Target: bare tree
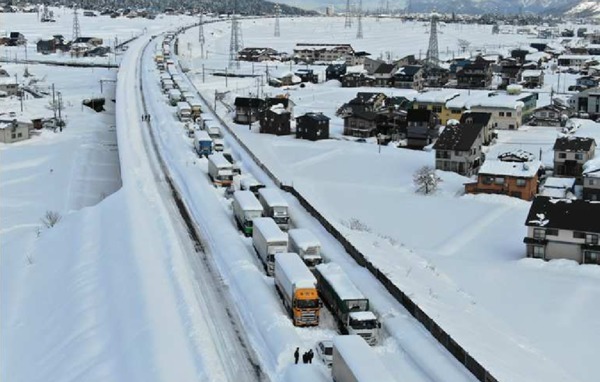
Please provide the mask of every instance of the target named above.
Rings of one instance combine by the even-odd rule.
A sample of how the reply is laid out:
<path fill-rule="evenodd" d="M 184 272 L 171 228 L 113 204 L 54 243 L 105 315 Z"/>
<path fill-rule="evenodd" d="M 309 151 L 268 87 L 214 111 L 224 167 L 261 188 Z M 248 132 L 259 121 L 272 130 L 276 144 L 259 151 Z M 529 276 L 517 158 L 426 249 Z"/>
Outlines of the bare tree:
<path fill-rule="evenodd" d="M 417 170 L 413 176 L 413 181 L 416 187 L 416 192 L 427 194 L 434 193 L 437 189 L 439 184 L 443 180 L 435 174 L 435 169 L 429 166 L 424 166 Z"/>
<path fill-rule="evenodd" d="M 43 218 L 41 220 L 45 227 L 47 228 L 51 228 L 55 226 L 62 218 L 62 217 L 59 212 L 55 211 L 53 211 L 47 210 Z"/>
<path fill-rule="evenodd" d="M 469 47 L 471 43 L 469 41 L 462 39 L 458 39 L 458 43 L 459 47 L 460 48 L 462 53 L 466 53 L 465 52 Z"/>

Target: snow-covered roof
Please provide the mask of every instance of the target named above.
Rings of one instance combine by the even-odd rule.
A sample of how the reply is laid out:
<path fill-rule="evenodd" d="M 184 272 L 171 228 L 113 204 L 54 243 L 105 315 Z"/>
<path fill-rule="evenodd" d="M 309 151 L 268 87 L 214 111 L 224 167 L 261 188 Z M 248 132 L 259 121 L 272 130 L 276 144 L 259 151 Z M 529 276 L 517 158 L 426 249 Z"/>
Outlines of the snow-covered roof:
<path fill-rule="evenodd" d="M 594 55 L 585 55 L 567 54 L 563 54 L 558 57 L 558 59 L 579 60 L 587 61 L 596 60 L 600 60 L 600 56 Z"/>
<path fill-rule="evenodd" d="M 298 247 L 304 250 L 308 249 L 309 247 L 320 246 L 320 242 L 312 232 L 307 229 L 299 228 L 297 229 L 289 229 L 288 233 L 290 240 L 295 242 Z"/>
<path fill-rule="evenodd" d="M 286 109 L 283 104 L 279 103 L 274 105 L 273 104 L 270 108 L 270 111 L 277 114 L 289 113 Z"/>
<path fill-rule="evenodd" d="M 262 205 L 260 203 L 256 198 L 252 192 L 243 190 L 239 190 L 234 192 L 233 198 L 243 210 L 263 211 Z"/>
<path fill-rule="evenodd" d="M 355 285 L 338 264 L 331 262 L 327 263 L 323 263 L 316 266 L 316 270 L 323 276 L 336 292 L 340 299 L 345 300 L 363 300 L 367 298 L 359 291 Z"/>
<path fill-rule="evenodd" d="M 281 193 L 278 189 L 274 188 L 261 188 L 258 192 L 260 196 L 265 202 L 267 204 L 271 207 L 288 207 L 288 203 L 283 197 Z"/>
<path fill-rule="evenodd" d="M 345 363 L 351 370 L 352 375 L 359 381 L 366 381 L 389 382 L 397 380 L 391 374 L 381 360 L 363 338 L 357 335 L 334 336 L 334 358 L 336 351 L 344 359 Z"/>
<path fill-rule="evenodd" d="M 545 182 L 543 186 L 545 187 L 543 188 L 550 188 L 569 189 L 574 187 L 576 180 L 576 178 L 572 178 L 566 177 L 562 178 L 556 177 L 548 177 Z"/>
<path fill-rule="evenodd" d="M 253 219 L 253 223 L 254 229 L 259 231 L 267 241 L 288 242 L 288 237 L 286 233 L 282 231 L 272 218 L 268 217 L 261 217 Z"/>
<path fill-rule="evenodd" d="M 454 98 L 460 96 L 462 92 L 455 89 L 437 89 L 435 90 L 430 90 L 417 94 L 414 98 L 415 102 L 430 103 L 445 103 Z"/>
<path fill-rule="evenodd" d="M 360 312 L 352 312 L 349 314 L 351 318 L 360 321 L 378 320 L 376 316 L 373 312 L 369 311 L 362 311 Z"/>
<path fill-rule="evenodd" d="M 568 190 L 564 188 L 549 188 L 543 187 L 541 190 L 540 195 L 552 198 L 564 198 L 567 196 Z"/>
<path fill-rule="evenodd" d="M 505 152 L 504 152 L 498 155 L 498 159 L 500 160 L 504 160 L 508 158 L 515 158 L 520 160 L 523 162 L 527 162 L 532 161 L 535 159 L 535 155 L 529 152 L 522 149 L 517 149 Z"/>
<path fill-rule="evenodd" d="M 522 73 L 522 77 L 538 77 L 544 74 L 542 70 L 524 70 Z"/>
<path fill-rule="evenodd" d="M 536 53 L 531 53 L 526 55 L 525 60 L 530 61 L 537 61 L 541 59 L 548 59 L 552 57 L 550 54 L 543 52 L 534 52 Z"/>
<path fill-rule="evenodd" d="M 492 160 L 486 160 L 479 170 L 479 174 L 492 175 L 497 175 L 530 178 L 536 175 L 541 166 L 541 162 L 537 160 L 529 162 L 508 162 Z"/>
<path fill-rule="evenodd" d="M 232 168 L 232 164 L 220 153 L 216 153 L 214 154 L 209 156 L 208 158 L 209 162 L 212 162 L 217 168 L 222 169 L 228 169 Z"/>
<path fill-rule="evenodd" d="M 297 288 L 316 288 L 317 282 L 315 276 L 310 271 L 299 256 L 297 253 L 277 253 L 275 256 L 275 274 L 281 269 L 285 274 L 287 279 Z"/>
<path fill-rule="evenodd" d="M 510 94 L 503 92 L 477 91 L 471 90 L 470 94 L 464 93 L 446 103 L 446 107 L 456 109 L 469 109 L 475 107 L 482 107 L 503 108 L 514 109 L 525 106 L 521 100 L 531 95 L 530 93 Z"/>

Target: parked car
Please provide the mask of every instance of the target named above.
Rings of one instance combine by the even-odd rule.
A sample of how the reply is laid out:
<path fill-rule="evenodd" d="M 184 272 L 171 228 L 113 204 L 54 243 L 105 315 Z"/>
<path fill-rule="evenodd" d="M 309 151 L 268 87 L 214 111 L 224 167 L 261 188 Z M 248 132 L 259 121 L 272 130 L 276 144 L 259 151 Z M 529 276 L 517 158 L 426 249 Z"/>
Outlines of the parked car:
<path fill-rule="evenodd" d="M 332 367 L 333 357 L 333 341 L 329 340 L 323 340 L 318 342 L 317 343 L 316 347 L 317 357 L 328 367 Z"/>

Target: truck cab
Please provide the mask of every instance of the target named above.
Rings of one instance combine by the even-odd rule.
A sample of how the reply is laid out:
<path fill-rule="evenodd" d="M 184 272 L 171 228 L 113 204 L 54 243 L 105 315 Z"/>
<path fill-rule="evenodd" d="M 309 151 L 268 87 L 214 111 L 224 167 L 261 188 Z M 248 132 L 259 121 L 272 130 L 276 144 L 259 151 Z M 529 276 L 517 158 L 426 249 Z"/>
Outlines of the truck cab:
<path fill-rule="evenodd" d="M 381 325 L 374 313 L 370 311 L 363 311 L 359 312 L 351 312 L 348 316 L 348 325 L 347 323 L 348 334 L 355 334 L 361 336 L 368 344 L 372 346 L 377 344 L 379 337 L 379 332 Z"/>

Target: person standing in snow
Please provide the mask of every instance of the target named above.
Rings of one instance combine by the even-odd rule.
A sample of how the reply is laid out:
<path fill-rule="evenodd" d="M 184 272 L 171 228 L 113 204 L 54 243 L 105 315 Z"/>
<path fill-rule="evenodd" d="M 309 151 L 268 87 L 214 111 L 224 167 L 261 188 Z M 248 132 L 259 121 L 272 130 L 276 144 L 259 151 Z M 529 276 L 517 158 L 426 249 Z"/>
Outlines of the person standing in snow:
<path fill-rule="evenodd" d="M 308 352 L 308 363 L 312 364 L 312 360 L 314 356 L 313 350 L 311 348 Z"/>
<path fill-rule="evenodd" d="M 294 353 L 295 364 L 298 364 L 299 358 L 299 347 L 297 347 Z"/>

